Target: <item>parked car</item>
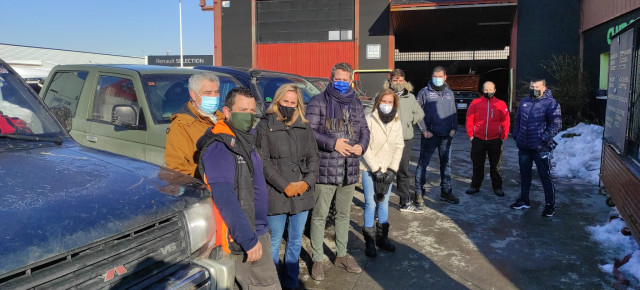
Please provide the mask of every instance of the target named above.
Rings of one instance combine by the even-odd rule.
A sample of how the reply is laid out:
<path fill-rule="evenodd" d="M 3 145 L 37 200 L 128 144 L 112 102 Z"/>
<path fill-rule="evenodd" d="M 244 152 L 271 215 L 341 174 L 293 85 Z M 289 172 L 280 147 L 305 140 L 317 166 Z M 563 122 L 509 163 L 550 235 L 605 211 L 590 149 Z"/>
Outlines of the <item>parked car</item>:
<path fill-rule="evenodd" d="M 319 91 L 324 91 L 325 89 L 329 84 L 331 82 L 329 78 L 313 77 L 306 77 L 307 81 L 308 81 L 314 85 Z"/>
<path fill-rule="evenodd" d="M 209 258 L 212 238 L 215 232 L 211 194 L 200 181 L 180 173 L 145 162 L 79 145 L 56 120 L 51 113 L 56 111 L 64 122 L 71 121 L 69 107 L 48 109 L 35 93 L 4 61 L 0 60 L 0 161 L 0 221 L 0 289 L 101 289 L 105 288 L 168 289 L 230 289 L 234 284 L 233 263 L 224 259 L 216 260 Z M 57 87 L 63 93 L 65 88 Z"/>
<path fill-rule="evenodd" d="M 464 123 L 466 119 L 466 113 L 469 106 L 473 100 L 480 97 L 479 92 L 469 91 L 453 91 L 454 95 L 458 118 L 460 122 Z"/>
<path fill-rule="evenodd" d="M 92 65 L 60 65 L 53 68 L 40 93 L 46 105 L 50 107 L 64 107 L 70 109 L 72 116 L 71 136 L 83 145 L 136 158 L 160 165 L 164 165 L 164 149 L 167 129 L 170 123 L 170 116 L 185 105 L 189 99 L 188 80 L 190 76 L 201 71 L 197 70 L 158 66 L 132 65 Z M 220 96 L 224 99 L 228 91 L 240 84 L 231 76 L 221 73 L 216 73 L 220 79 Z"/>
<path fill-rule="evenodd" d="M 207 70 L 227 74 L 232 76 L 238 80 L 240 84 L 250 89 L 258 100 L 258 117 L 262 116 L 271 103 L 276 91 L 282 84 L 292 83 L 301 88 L 305 104 L 312 97 L 321 92 L 317 88 L 303 77 L 293 74 L 263 70 L 247 68 L 216 66 L 197 66 L 193 69 Z"/>

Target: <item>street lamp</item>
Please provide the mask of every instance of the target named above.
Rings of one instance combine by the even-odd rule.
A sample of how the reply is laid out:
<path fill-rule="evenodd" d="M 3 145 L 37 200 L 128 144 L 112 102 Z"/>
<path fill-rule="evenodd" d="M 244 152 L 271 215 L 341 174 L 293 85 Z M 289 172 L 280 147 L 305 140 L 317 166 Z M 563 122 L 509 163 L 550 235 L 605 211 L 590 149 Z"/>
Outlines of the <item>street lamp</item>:
<path fill-rule="evenodd" d="M 181 0 L 179 0 L 179 13 L 180 31 L 180 67 L 183 67 L 183 49 L 182 32 L 182 21 L 181 4 Z"/>

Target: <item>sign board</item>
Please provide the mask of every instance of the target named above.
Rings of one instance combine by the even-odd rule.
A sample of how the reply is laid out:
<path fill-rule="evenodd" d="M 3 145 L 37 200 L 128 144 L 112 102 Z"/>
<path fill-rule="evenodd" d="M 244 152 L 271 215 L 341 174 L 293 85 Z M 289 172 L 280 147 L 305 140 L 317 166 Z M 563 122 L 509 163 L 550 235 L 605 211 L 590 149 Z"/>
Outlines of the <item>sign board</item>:
<path fill-rule="evenodd" d="M 161 56 L 147 56 L 147 65 L 156 65 L 165 66 L 180 67 L 180 55 L 163 55 Z M 213 65 L 213 55 L 183 55 L 183 67 L 192 67 L 202 65 Z"/>
<path fill-rule="evenodd" d="M 604 139 L 621 153 L 625 153 L 626 137 L 626 133 L 628 125 L 629 109 L 629 102 L 631 95 L 631 86 L 633 67 L 633 58 L 635 34 L 635 28 L 621 34 L 612 40 L 610 51 L 609 72 L 607 102 L 604 133 Z"/>

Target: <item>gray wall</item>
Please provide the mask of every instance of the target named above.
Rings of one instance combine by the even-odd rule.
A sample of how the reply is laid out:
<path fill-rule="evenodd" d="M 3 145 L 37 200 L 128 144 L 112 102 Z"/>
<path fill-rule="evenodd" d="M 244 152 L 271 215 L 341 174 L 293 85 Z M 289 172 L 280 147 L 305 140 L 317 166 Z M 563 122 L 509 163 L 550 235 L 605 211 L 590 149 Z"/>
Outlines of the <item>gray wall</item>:
<path fill-rule="evenodd" d="M 226 8 L 222 8 L 222 33 L 221 37 L 222 45 L 222 65 L 228 66 L 251 67 L 252 63 L 251 19 L 251 1 L 231 1 L 231 6 Z"/>
<path fill-rule="evenodd" d="M 360 0 L 359 37 L 359 70 L 376 69 L 389 69 L 389 43 L 390 25 L 389 2 L 386 0 Z M 388 78 L 388 73 L 360 73 L 361 88 L 367 93 L 367 96 L 373 98 L 377 92 L 381 90 L 384 80 Z M 381 44 L 381 59 L 366 59 L 367 44 Z"/>

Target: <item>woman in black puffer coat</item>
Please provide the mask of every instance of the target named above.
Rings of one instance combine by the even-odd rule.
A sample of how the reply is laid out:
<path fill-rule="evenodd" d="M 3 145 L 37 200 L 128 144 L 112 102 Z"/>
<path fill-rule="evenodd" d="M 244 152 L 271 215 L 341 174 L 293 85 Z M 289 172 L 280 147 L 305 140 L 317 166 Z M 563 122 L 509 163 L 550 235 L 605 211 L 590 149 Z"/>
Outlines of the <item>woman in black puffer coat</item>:
<path fill-rule="evenodd" d="M 266 114 L 256 126 L 257 136 L 256 146 L 263 161 L 264 173 L 269 188 L 269 203 L 268 222 L 271 233 L 271 252 L 274 262 L 278 267 L 280 246 L 285 227 L 288 219 L 288 235 L 281 277 L 282 287 L 295 289 L 298 285 L 299 265 L 298 261 L 300 253 L 302 236 L 309 210 L 315 206 L 313 190 L 318 174 L 318 150 L 312 128 L 304 117 L 305 111 L 301 89 L 292 84 L 285 84 L 278 89 Z"/>

